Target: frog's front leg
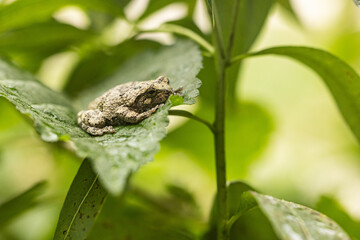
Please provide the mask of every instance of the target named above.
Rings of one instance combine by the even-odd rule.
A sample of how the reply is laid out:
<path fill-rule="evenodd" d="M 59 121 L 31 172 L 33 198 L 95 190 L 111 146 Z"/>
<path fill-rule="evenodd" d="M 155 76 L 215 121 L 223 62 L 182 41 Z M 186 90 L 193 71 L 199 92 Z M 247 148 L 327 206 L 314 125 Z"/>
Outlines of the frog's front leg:
<path fill-rule="evenodd" d="M 119 120 L 129 123 L 135 124 L 138 123 L 152 115 L 157 109 L 163 105 L 164 104 L 162 104 L 155 106 L 155 107 L 141 113 L 139 113 L 135 111 L 130 108 L 125 106 L 121 106 L 116 110 L 116 114 Z"/>
<path fill-rule="evenodd" d="M 87 110 L 83 111 L 78 112 L 78 123 L 82 129 L 92 135 L 103 135 L 103 134 L 108 132 L 110 133 L 114 133 L 115 131 L 113 127 L 111 126 L 106 126 L 107 124 L 107 120 L 103 115 L 103 113 L 99 110 Z"/>

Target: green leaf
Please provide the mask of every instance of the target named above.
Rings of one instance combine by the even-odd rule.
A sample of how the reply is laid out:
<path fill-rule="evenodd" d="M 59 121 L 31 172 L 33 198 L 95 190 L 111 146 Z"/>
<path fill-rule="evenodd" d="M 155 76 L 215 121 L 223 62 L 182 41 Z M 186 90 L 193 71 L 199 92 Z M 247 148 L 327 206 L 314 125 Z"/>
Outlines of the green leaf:
<path fill-rule="evenodd" d="M 251 192 L 261 209 L 270 221 L 279 238 L 282 239 L 312 239 L 341 240 L 350 239 L 344 231 L 332 220 L 326 216 L 316 211 L 306 207 L 290 202 L 284 200 L 280 200 L 270 196 L 260 194 L 255 192 Z"/>
<path fill-rule="evenodd" d="M 0 35 L 0 50 L 5 51 L 15 51 L 19 52 L 26 51 L 38 51 L 42 52 L 47 51 L 53 52 L 58 51 L 68 45 L 85 40 L 95 34 L 86 30 L 82 30 L 66 24 L 61 23 L 54 21 L 47 22 L 39 23 L 9 32 L 4 33 Z"/>
<path fill-rule="evenodd" d="M 108 194 L 106 190 L 103 188 L 98 179 L 98 175 L 93 171 L 89 160 L 85 159 L 79 169 L 72 183 L 67 195 L 60 214 L 59 219 L 53 240 L 68 239 L 85 239 L 94 223 L 97 216 L 101 209 Z"/>
<path fill-rule="evenodd" d="M 86 53 L 86 57 L 82 58 L 70 76 L 64 90 L 70 96 L 75 96 L 85 89 L 94 86 L 113 74 L 117 70 L 119 66 L 130 58 L 146 50 L 153 49 L 157 49 L 161 46 L 153 41 L 141 40 L 135 41 L 125 41 L 113 47 L 107 48 L 102 48 L 95 51 L 90 53 Z M 93 49 L 89 50 L 93 51 Z"/>
<path fill-rule="evenodd" d="M 291 0 L 276 0 L 282 7 L 288 11 L 295 20 L 299 22 L 299 20 L 294 10 L 290 1 Z"/>
<path fill-rule="evenodd" d="M 193 196 L 182 188 L 171 186 L 168 193 L 161 197 L 152 195 L 142 189 L 130 186 L 125 195 L 120 198 L 109 197 L 97 221 L 88 238 L 89 239 L 102 239 L 106 240 L 117 239 L 126 239 L 147 240 L 151 239 L 184 240 L 197 239 L 194 234 L 203 228 L 202 220 L 199 211 L 199 206 L 195 204 Z"/>
<path fill-rule="evenodd" d="M 141 79 L 154 79 L 158 76 L 164 74 L 170 79 L 170 83 L 173 89 L 184 88 L 181 92 L 184 96 L 183 96 L 185 104 L 192 104 L 195 102 L 194 98 L 198 96 L 199 91 L 196 89 L 201 86 L 201 82 L 195 78 L 202 66 L 201 62 L 202 58 L 197 46 L 192 41 L 178 41 L 178 43 L 167 50 L 160 51 L 156 54 L 153 52 L 149 51 L 139 55 L 131 59 L 124 64 L 110 77 L 99 85 L 85 91 L 79 99 L 82 107 L 85 107 L 92 100 L 107 90 L 121 83 L 124 83 L 130 81 L 137 81 Z"/>
<path fill-rule="evenodd" d="M 38 200 L 37 199 L 44 191 L 46 183 L 44 182 L 39 182 L 24 192 L 13 198 L 5 202 L 0 204 L 0 228 L 4 226 L 11 220 L 18 215 L 30 209 L 38 204 Z"/>
<path fill-rule="evenodd" d="M 168 0 L 150 0 L 147 7 L 145 11 L 140 18 L 140 19 L 144 19 L 149 16 L 158 11 L 171 4 L 175 2 L 174 1 Z M 176 1 L 176 3 L 184 3 L 187 5 L 188 9 L 188 16 L 190 16 L 191 17 L 193 13 L 195 7 L 196 1 L 192 0 L 178 0 L 180 1 Z"/>
<path fill-rule="evenodd" d="M 229 229 L 233 223 L 244 213 L 255 206 L 256 206 L 256 203 L 252 197 L 250 197 L 248 191 L 255 190 L 247 184 L 239 181 L 233 181 L 228 184 L 227 191 L 227 201 L 229 221 L 230 223 Z M 217 212 L 218 201 L 216 196 L 213 206 L 210 218 L 210 225 L 212 228 L 216 228 L 218 215 Z"/>
<path fill-rule="evenodd" d="M 230 230 L 230 239 L 235 240 L 240 239 L 255 240 L 279 240 L 270 223 L 266 217 L 263 213 L 259 208 L 254 208 L 244 213 L 240 218 L 235 221 Z"/>
<path fill-rule="evenodd" d="M 228 0 L 224 1 L 218 0 L 213 0 L 214 11 L 215 17 L 218 24 L 217 27 L 222 37 L 225 49 L 227 49 L 233 40 L 233 50 L 231 55 L 247 52 L 254 42 L 263 26 L 274 0 Z"/>
<path fill-rule="evenodd" d="M 220 37 L 225 53 L 229 55 L 228 57 L 236 56 L 236 55 L 248 52 L 248 51 L 254 43 L 264 25 L 266 19 L 273 4 L 273 0 L 213 0 L 212 2 L 216 25 L 215 26 L 219 33 Z M 228 98 L 230 103 L 235 102 L 236 89 L 236 85 L 238 77 L 238 73 L 240 66 L 237 64 L 230 67 L 231 68 L 227 71 L 228 87 L 229 91 Z"/>
<path fill-rule="evenodd" d="M 275 239 L 270 229 L 268 229 L 268 224 L 264 217 L 265 216 L 270 222 L 279 239 L 289 240 L 308 239 L 324 239 L 329 240 L 333 239 L 340 240 L 350 239 L 347 235 L 334 221 L 322 214 L 309 208 L 287 201 L 277 199 L 273 197 L 254 192 L 252 187 L 240 181 L 234 181 L 229 184 L 228 189 L 228 208 L 229 214 L 228 227 L 232 237 L 231 239 L 245 239 L 250 236 L 252 237 L 248 239 Z M 215 239 L 216 233 L 216 215 L 217 201 L 215 200 L 213 204 L 212 214 L 210 220 L 210 230 L 204 235 L 204 239 L 209 240 Z M 250 217 L 249 221 L 254 223 L 259 230 L 258 221 L 265 229 L 269 235 L 265 236 L 261 233 L 254 231 L 253 227 L 246 223 Z M 264 215 L 258 213 L 255 207 L 258 206 Z"/>
<path fill-rule="evenodd" d="M 253 188 L 245 183 L 238 181 L 233 181 L 228 184 L 227 191 L 228 217 L 229 216 L 227 227 L 230 233 L 230 239 L 245 239 L 268 240 L 277 239 L 272 229 L 270 224 L 266 218 L 258 208 L 254 208 L 257 204 L 254 198 L 249 194 L 249 190 L 254 190 Z M 217 199 L 216 197 L 212 207 L 208 231 L 204 235 L 202 239 L 205 240 L 217 240 Z"/>
<path fill-rule="evenodd" d="M 171 105 L 169 101 L 154 114 L 137 125 L 121 126 L 116 127 L 116 133 L 97 137 L 90 136 L 77 125 L 76 115 L 78 110 L 73 106 L 73 102 L 60 93 L 51 90 L 37 81 L 29 74 L 20 70 L 8 63 L 0 60 L 0 95 L 6 98 L 16 106 L 19 111 L 33 119 L 35 128 L 40 133 L 42 140 L 52 142 L 62 140 L 73 140 L 78 156 L 88 156 L 92 162 L 97 173 L 104 186 L 113 194 L 119 194 L 122 190 L 126 179 L 129 174 L 153 159 L 153 155 L 159 150 L 159 141 L 166 136 L 165 128 L 168 123 L 167 114 Z M 157 52 L 147 52 L 136 57 L 126 63 L 110 78 L 87 92 L 80 100 L 84 108 L 92 100 L 113 86 L 130 81 L 139 81 L 152 79 L 164 73 L 170 80 L 173 88 L 183 87 L 184 104 L 192 104 L 198 93 L 197 87 L 202 83 L 195 77 L 201 68 L 201 55 L 196 44 L 189 41 L 180 41 L 171 47 L 165 47 Z"/>
<path fill-rule="evenodd" d="M 94 33 L 86 30 L 82 30 L 66 24 L 59 23 L 55 21 L 50 21 L 48 22 L 34 24 L 23 28 L 1 34 L 0 35 L 0 51 L 2 54 L 6 54 L 18 64 L 22 67 L 29 69 L 33 72 L 37 71 L 44 59 L 49 56 L 61 51 L 74 47 L 84 41 L 94 36 Z"/>
<path fill-rule="evenodd" d="M 327 86 L 334 98 L 345 120 L 354 134 L 358 141 L 360 141 L 360 103 L 359 99 L 360 93 L 360 77 L 348 64 L 328 52 L 317 49 L 304 47 L 275 47 L 251 54 L 248 56 L 258 56 L 272 54 L 290 57 L 301 62 L 316 72 L 322 79 Z"/>
<path fill-rule="evenodd" d="M 360 239 L 360 221 L 357 221 L 350 216 L 346 212 L 340 204 L 334 199 L 330 197 L 322 196 L 318 202 L 316 204 L 316 210 L 317 210 L 325 214 L 333 219 L 342 226 L 345 231 L 353 238 L 351 239 Z"/>
<path fill-rule="evenodd" d="M 54 12 L 62 7 L 70 5 L 75 5 L 86 8 L 108 13 L 117 16 L 122 16 L 122 8 L 127 2 L 126 0 L 122 1 L 108 0 L 64 0 L 60 1 L 50 0 L 21 0 L 19 1 L 15 1 L 10 4 L 0 6 L 0 32 L 2 32 L 20 27 L 47 20 L 51 18 Z"/>

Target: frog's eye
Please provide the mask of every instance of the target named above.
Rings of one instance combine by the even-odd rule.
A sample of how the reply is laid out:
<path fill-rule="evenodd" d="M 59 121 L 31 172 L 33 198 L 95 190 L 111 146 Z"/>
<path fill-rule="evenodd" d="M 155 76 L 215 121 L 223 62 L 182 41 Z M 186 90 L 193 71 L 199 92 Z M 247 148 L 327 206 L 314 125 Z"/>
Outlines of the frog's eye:
<path fill-rule="evenodd" d="M 152 95 L 153 94 L 156 92 L 154 90 L 151 90 L 147 92 Z"/>

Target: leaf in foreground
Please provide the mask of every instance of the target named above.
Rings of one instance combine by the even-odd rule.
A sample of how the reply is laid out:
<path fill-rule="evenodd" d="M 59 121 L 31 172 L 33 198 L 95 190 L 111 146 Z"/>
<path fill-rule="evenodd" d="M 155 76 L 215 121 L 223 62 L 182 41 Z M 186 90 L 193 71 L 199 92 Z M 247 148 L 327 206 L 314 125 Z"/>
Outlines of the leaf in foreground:
<path fill-rule="evenodd" d="M 360 239 L 360 221 L 352 218 L 340 204 L 339 202 L 338 202 L 333 198 L 325 196 L 322 196 L 316 204 L 316 209 L 330 217 L 340 224 L 346 232 L 350 235 L 352 239 Z"/>
<path fill-rule="evenodd" d="M 78 172 L 75 177 L 69 190 L 62 208 L 57 226 L 54 237 L 54 240 L 67 239 L 85 239 L 104 203 L 106 197 L 108 193 L 101 185 L 98 179 L 98 175 L 92 170 L 91 165 L 88 159 L 85 159 L 80 167 Z"/>
<path fill-rule="evenodd" d="M 301 205 L 279 199 L 269 196 L 254 192 L 251 186 L 239 181 L 234 181 L 229 184 L 228 188 L 228 211 L 229 219 L 227 225 L 233 239 L 247 239 L 250 235 L 252 239 L 276 239 L 275 235 L 271 230 L 269 222 L 279 239 L 288 240 L 316 239 L 337 240 L 346 240 L 350 239 L 344 231 L 332 220 L 326 216 L 314 210 Z M 217 202 L 214 200 L 209 230 L 205 235 L 203 239 L 210 240 L 216 239 L 216 232 Z M 260 222 L 262 231 L 258 231 Z M 260 208 L 261 212 L 258 211 Z"/>
<path fill-rule="evenodd" d="M 350 240 L 347 234 L 332 220 L 326 216 L 312 209 L 297 204 L 254 192 L 250 193 L 254 196 L 259 206 L 271 223 L 279 238 L 282 239 L 298 240 L 303 239 Z"/>
<path fill-rule="evenodd" d="M 330 53 L 317 49 L 305 47 L 274 47 L 276 48 L 271 48 L 255 53 L 248 55 L 251 56 L 265 55 L 272 54 L 290 57 L 303 63 L 315 71 L 322 79 L 327 86 L 334 98 L 345 120 L 359 142 L 360 142 L 360 103 L 359 99 L 360 93 L 360 77 L 348 64 Z"/>
<path fill-rule="evenodd" d="M 123 126 L 116 127 L 116 133 L 97 137 L 90 136 L 77 126 L 76 114 L 78 110 L 73 106 L 71 101 L 63 95 L 46 87 L 29 74 L 0 59 L 0 95 L 6 98 L 17 107 L 19 111 L 33 119 L 36 131 L 40 133 L 41 137 L 44 141 L 53 142 L 61 140 L 73 140 L 78 156 L 86 156 L 90 158 L 105 188 L 114 194 L 119 194 L 122 190 L 128 175 L 146 163 L 152 160 L 154 154 L 159 150 L 159 141 L 167 135 L 165 128 L 168 124 L 168 110 L 171 106 L 170 100 L 154 114 L 137 125 Z M 180 41 L 172 46 L 163 48 L 156 52 L 147 52 L 139 55 L 124 64 L 112 77 L 90 90 L 79 100 L 84 108 L 89 102 L 113 86 L 131 81 L 140 81 L 153 79 L 162 74 L 170 78 L 172 88 L 183 87 L 185 105 L 193 103 L 201 83 L 196 77 L 201 67 L 201 55 L 196 44 L 189 41 Z"/>
<path fill-rule="evenodd" d="M 13 198 L 1 204 L 0 205 L 0 228 L 10 221 L 11 220 L 18 215 L 35 206 L 38 202 L 37 198 L 44 192 L 45 182 L 39 182 L 24 192 Z"/>

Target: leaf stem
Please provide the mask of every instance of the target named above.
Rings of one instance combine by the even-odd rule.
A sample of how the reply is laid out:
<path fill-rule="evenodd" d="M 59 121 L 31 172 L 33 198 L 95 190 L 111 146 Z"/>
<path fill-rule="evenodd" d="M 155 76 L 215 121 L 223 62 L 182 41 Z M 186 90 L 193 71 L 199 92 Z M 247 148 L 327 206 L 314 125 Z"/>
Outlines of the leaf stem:
<path fill-rule="evenodd" d="M 215 130 L 212 124 L 211 124 L 205 120 L 197 116 L 196 116 L 189 112 L 184 110 L 169 110 L 169 115 L 176 116 L 180 116 L 189 118 L 195 120 L 204 124 L 214 133 L 215 133 Z"/>
<path fill-rule="evenodd" d="M 172 24 L 164 24 L 159 27 L 160 28 L 148 30 L 139 30 L 139 34 L 142 33 L 162 32 L 165 32 L 172 33 L 188 37 L 197 43 L 205 49 L 212 55 L 214 54 L 214 48 L 212 45 L 199 35 L 193 31 L 187 28 L 178 25 Z"/>
<path fill-rule="evenodd" d="M 231 59 L 229 62 L 229 66 L 237 63 L 238 62 L 239 62 L 248 57 L 256 55 L 256 53 L 248 53 L 246 54 L 241 54 L 236 56 L 232 58 Z"/>

